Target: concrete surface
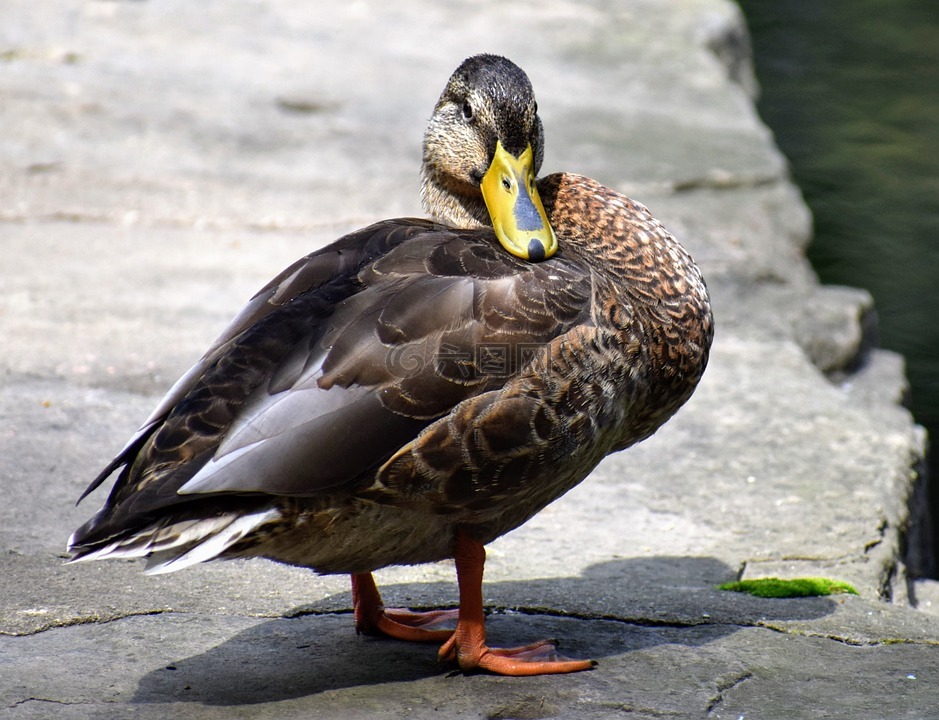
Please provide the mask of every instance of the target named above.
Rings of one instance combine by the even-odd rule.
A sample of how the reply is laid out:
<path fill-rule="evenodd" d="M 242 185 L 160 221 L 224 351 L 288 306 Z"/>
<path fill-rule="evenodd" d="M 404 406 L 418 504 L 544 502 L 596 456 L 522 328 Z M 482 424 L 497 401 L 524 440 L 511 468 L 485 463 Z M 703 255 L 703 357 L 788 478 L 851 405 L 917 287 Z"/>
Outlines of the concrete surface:
<path fill-rule="evenodd" d="M 0 11 L 0 483 L 0 713 L 3 718 L 687 718 L 939 718 L 939 593 L 934 582 L 909 578 L 927 571 L 918 474 L 926 439 L 900 404 L 906 390 L 901 359 L 872 347 L 873 309 L 864 291 L 820 287 L 803 256 L 812 223 L 781 157 L 753 110 L 748 41 L 738 8 L 725 0 L 355 3 L 325 8 L 289 2 L 7 0 Z M 516 679 L 461 675 L 435 661 L 435 648 L 355 636 L 346 580 L 259 562 L 206 565 L 168 576 L 144 577 L 135 561 L 62 565 L 65 538 L 104 498 L 101 490 L 76 509 L 73 500 L 253 292 L 289 262 L 351 229 L 385 217 L 420 214 L 417 188 L 422 129 L 444 82 L 461 58 L 479 51 L 503 52 L 527 70 L 536 88 L 548 139 L 544 169 L 587 173 L 649 205 L 698 257 L 713 291 L 718 330 L 712 362 L 698 393 L 678 416 L 649 442 L 605 461 L 586 482 L 519 530 L 492 544 L 484 592 L 496 645 L 557 636 L 566 654 L 600 660 L 597 670 L 573 676 Z M 768 575 L 822 575 L 855 583 L 861 596 L 766 601 L 714 589 L 722 581 Z M 457 595 L 451 567 L 446 563 L 379 573 L 388 602 L 422 607 L 452 605 Z"/>

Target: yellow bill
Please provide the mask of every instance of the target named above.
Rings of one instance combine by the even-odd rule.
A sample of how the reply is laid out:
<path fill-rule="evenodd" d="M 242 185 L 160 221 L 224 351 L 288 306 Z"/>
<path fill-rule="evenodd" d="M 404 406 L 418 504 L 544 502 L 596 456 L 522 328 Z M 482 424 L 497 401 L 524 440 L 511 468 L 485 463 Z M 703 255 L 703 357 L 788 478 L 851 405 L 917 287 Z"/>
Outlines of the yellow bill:
<path fill-rule="evenodd" d="M 523 259 L 537 262 L 550 257 L 557 251 L 557 240 L 536 189 L 533 165 L 533 152 L 530 145 L 516 158 L 503 148 L 501 142 L 497 142 L 496 150 L 491 164 L 482 180 L 481 189 L 498 240 L 508 252 Z"/>

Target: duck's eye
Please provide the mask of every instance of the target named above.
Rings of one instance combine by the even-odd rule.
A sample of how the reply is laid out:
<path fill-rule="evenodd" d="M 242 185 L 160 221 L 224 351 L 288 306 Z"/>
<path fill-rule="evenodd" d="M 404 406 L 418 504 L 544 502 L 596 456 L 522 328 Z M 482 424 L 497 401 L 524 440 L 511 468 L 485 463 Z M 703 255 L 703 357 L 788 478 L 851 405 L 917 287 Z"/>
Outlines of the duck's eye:
<path fill-rule="evenodd" d="M 512 184 L 510 178 L 506 176 L 503 176 L 502 181 L 503 188 L 507 191 L 512 191 Z"/>
<path fill-rule="evenodd" d="M 538 111 L 538 106 L 537 101 L 534 101 L 533 108 L 534 114 L 537 115 Z"/>
<path fill-rule="evenodd" d="M 462 114 L 465 121 L 471 121 L 474 116 L 474 111 L 472 106 L 469 101 L 464 101 L 462 107 Z"/>

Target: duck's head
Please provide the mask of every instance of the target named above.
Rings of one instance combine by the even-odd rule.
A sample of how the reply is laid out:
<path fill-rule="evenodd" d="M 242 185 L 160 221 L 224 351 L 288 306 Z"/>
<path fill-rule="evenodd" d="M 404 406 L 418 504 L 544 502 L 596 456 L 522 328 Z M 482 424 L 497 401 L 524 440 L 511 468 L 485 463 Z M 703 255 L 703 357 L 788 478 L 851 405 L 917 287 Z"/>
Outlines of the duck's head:
<path fill-rule="evenodd" d="M 519 67 L 503 57 L 484 54 L 468 58 L 453 73 L 436 105 L 424 138 L 422 173 L 422 197 L 425 209 L 435 220 L 460 228 L 492 226 L 499 241 L 508 252 L 524 259 L 538 261 L 551 256 L 557 250 L 557 242 L 534 183 L 543 158 L 543 131 L 530 81 Z"/>

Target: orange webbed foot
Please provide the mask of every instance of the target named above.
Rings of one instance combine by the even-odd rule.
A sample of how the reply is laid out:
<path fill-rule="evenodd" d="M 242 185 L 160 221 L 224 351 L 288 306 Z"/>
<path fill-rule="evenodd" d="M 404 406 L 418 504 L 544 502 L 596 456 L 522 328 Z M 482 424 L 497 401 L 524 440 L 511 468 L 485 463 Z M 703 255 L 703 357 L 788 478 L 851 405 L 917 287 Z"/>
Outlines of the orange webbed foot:
<path fill-rule="evenodd" d="M 482 580 L 485 557 L 484 545 L 458 531 L 455 548 L 455 557 L 460 593 L 459 621 L 456 630 L 439 651 L 438 658 L 443 661 L 456 660 L 464 672 L 483 670 L 503 675 L 516 676 L 568 673 L 589 670 L 597 664 L 590 660 L 573 660 L 557 654 L 557 642 L 543 641 L 515 648 L 493 648 L 486 645 L 485 624 L 482 601 Z"/>
<path fill-rule="evenodd" d="M 480 670 L 508 676 L 526 676 L 577 672 L 591 669 L 596 666 L 596 662 L 591 660 L 575 660 L 559 655 L 555 641 L 542 641 L 524 646 L 512 648 L 494 648 L 482 643 L 471 641 L 464 645 L 459 642 L 456 634 L 441 647 L 438 660 L 456 660 L 464 673 Z"/>

